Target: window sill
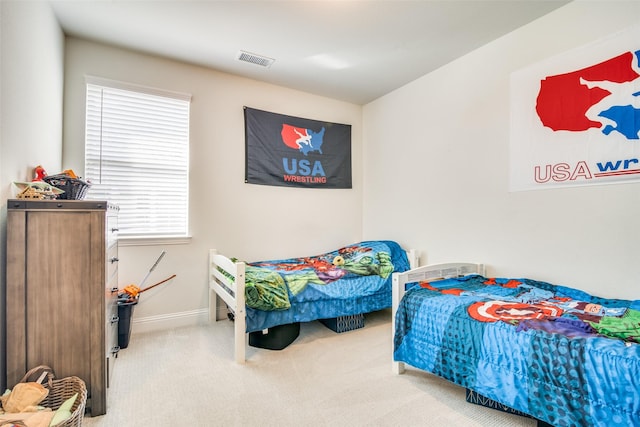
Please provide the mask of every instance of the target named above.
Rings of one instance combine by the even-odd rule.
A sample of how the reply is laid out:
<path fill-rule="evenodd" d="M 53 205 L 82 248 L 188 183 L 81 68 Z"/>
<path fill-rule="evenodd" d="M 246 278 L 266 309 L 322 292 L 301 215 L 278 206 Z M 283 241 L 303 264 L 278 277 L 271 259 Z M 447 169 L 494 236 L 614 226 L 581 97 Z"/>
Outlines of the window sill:
<path fill-rule="evenodd" d="M 191 236 L 160 236 L 156 237 L 118 237 L 118 246 L 146 246 L 169 245 L 191 244 Z"/>

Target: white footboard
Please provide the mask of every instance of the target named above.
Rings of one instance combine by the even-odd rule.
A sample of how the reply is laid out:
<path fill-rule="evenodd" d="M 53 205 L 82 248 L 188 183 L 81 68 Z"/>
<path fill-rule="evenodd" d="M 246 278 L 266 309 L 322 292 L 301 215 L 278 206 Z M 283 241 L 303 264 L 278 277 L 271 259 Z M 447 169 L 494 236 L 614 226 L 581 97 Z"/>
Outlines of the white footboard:
<path fill-rule="evenodd" d="M 402 273 L 393 273 L 392 306 L 392 352 L 393 353 L 396 330 L 396 314 L 400 303 L 405 293 L 405 288 L 407 283 L 426 281 L 432 282 L 434 281 L 474 274 L 485 275 L 485 267 L 483 264 L 465 263 L 446 263 L 444 264 L 438 264 L 422 266 Z M 399 374 L 403 373 L 405 369 L 404 363 L 395 361 L 392 353 L 392 372 Z"/>
<path fill-rule="evenodd" d="M 209 317 L 210 321 L 217 321 L 217 306 L 216 295 L 222 299 L 233 313 L 234 317 L 234 357 L 237 363 L 244 363 L 247 339 L 246 330 L 245 282 L 245 262 L 235 262 L 225 256 L 218 254 L 215 249 L 210 249 L 209 256 Z"/>

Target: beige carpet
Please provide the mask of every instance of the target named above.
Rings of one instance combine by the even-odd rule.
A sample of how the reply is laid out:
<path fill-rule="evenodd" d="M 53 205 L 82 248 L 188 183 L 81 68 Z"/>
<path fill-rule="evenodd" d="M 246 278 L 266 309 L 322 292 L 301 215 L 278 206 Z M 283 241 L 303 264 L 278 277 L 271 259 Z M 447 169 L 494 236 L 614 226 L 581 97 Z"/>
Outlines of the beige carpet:
<path fill-rule="evenodd" d="M 463 389 L 429 374 L 410 368 L 402 375 L 394 375 L 391 370 L 391 333 L 390 310 L 367 315 L 364 328 L 340 334 L 335 333 L 317 321 L 301 325 L 301 332 L 296 341 L 283 350 L 277 351 L 248 347 L 246 365 L 237 365 L 232 358 L 232 322 L 225 320 L 205 326 L 183 328 L 154 333 L 133 335 L 128 348 L 121 351 L 116 362 L 109 391 L 107 415 L 84 419 L 84 425 L 89 427 L 208 426 L 471 426 L 503 427 L 512 426 L 535 427 L 533 420 L 466 403 Z"/>

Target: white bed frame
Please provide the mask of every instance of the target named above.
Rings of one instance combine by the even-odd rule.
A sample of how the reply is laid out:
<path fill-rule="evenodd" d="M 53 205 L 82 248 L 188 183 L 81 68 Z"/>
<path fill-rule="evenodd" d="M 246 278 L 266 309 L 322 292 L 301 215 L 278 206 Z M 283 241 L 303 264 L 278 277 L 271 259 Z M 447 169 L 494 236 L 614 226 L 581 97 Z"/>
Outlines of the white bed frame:
<path fill-rule="evenodd" d="M 405 293 L 405 285 L 408 283 L 425 281 L 432 282 L 445 279 L 475 274 L 485 275 L 485 268 L 484 264 L 465 263 L 445 263 L 443 264 L 438 264 L 422 266 L 402 273 L 393 273 L 392 306 L 392 353 L 396 327 L 396 313 L 400 303 Z M 394 361 L 392 356 L 392 371 L 396 374 L 402 374 L 405 370 L 405 363 Z"/>
<path fill-rule="evenodd" d="M 245 262 L 235 262 L 225 256 L 218 253 L 216 249 L 209 249 L 209 321 L 217 321 L 217 302 L 216 295 L 220 297 L 228 306 L 234 317 L 234 357 L 236 362 L 242 364 L 246 362 L 246 348 L 247 344 L 246 321 L 245 280 Z M 407 255 L 411 269 L 419 265 L 418 253 L 414 250 L 407 250 Z M 223 274 L 219 269 L 224 270 L 227 274 Z M 236 279 L 231 280 L 228 275 Z"/>

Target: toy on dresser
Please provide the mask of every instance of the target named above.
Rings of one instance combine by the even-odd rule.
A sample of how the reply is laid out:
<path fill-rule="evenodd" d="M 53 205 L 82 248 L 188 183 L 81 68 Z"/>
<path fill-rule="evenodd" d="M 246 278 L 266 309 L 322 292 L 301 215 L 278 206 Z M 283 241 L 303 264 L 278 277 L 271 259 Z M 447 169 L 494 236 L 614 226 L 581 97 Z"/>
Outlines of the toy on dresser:
<path fill-rule="evenodd" d="M 90 185 L 90 183 L 83 180 L 75 174 L 73 170 L 68 169 L 57 175 L 48 175 L 44 168 L 40 164 L 34 168 L 32 181 L 26 182 L 13 182 L 20 191 L 16 194 L 16 198 L 21 199 L 37 199 L 35 200 L 59 199 L 76 200 L 83 199 Z"/>

